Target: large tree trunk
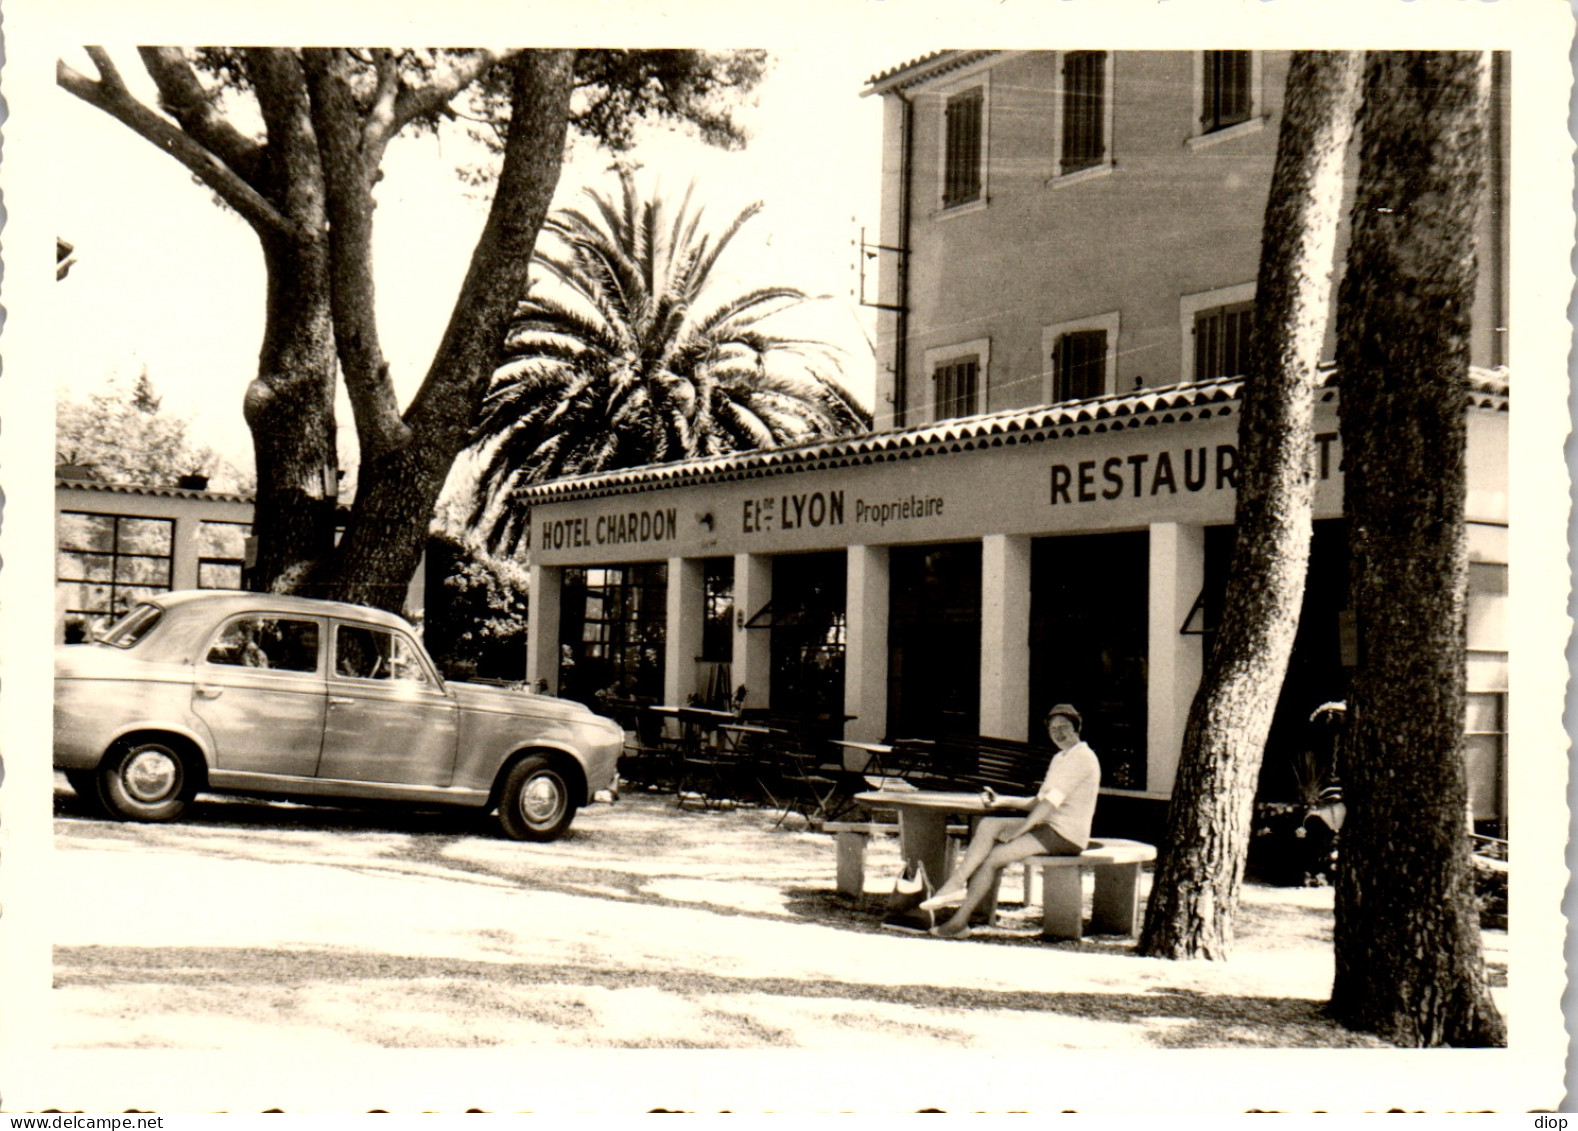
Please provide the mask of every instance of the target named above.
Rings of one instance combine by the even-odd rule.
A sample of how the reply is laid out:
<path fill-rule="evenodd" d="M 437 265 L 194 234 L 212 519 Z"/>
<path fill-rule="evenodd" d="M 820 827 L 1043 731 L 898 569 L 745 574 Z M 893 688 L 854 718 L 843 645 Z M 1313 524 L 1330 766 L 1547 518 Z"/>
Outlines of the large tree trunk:
<path fill-rule="evenodd" d="M 334 549 L 336 449 L 334 409 L 336 350 L 331 314 L 329 225 L 322 172 L 304 73 L 294 52 L 257 47 L 242 52 L 269 135 L 272 159 L 254 173 L 254 186 L 275 211 L 276 221 L 254 223 L 263 251 L 267 281 L 265 328 L 257 376 L 249 385 L 242 409 L 253 436 L 258 489 L 254 508 L 257 557 L 249 579 L 254 589 L 316 593 L 316 576 Z"/>
<path fill-rule="evenodd" d="M 1464 761 L 1466 401 L 1471 306 L 1476 274 L 1474 231 L 1486 173 L 1486 57 L 1468 52 L 1389 52 L 1372 55 L 1366 71 L 1362 161 L 1347 268 L 1339 298 L 1339 363 L 1346 505 L 1351 531 L 1351 604 L 1358 622 L 1360 655 L 1352 683 L 1342 764 L 1346 814 L 1337 887 L 1332 1013 L 1342 1024 L 1404 1045 L 1504 1045 L 1506 1031 L 1486 988 L 1465 821 L 1468 796 Z"/>
<path fill-rule="evenodd" d="M 248 576 L 253 589 L 315 593 L 314 575 L 333 551 L 336 501 L 333 479 L 337 463 L 334 409 L 336 361 L 326 282 L 327 256 L 323 243 L 264 239 L 268 306 L 258 376 L 251 382 L 244 400 L 244 414 L 253 437 L 257 476 L 254 527 L 258 556 Z"/>
<path fill-rule="evenodd" d="M 1291 61 L 1278 154 L 1266 215 L 1254 318 L 1250 372 L 1243 383 L 1235 548 L 1228 578 L 1222 626 L 1191 708 L 1162 851 L 1145 918 L 1140 951 L 1152 956 L 1224 958 L 1230 953 L 1251 828 L 1253 801 L 1263 751 L 1297 631 L 1307 572 L 1315 482 L 1313 419 L 1321 347 L 1327 321 L 1345 161 L 1357 107 L 1361 55 L 1350 52 L 1299 52 Z"/>
<path fill-rule="evenodd" d="M 457 454 L 466 443 L 488 379 L 498 360 L 509 318 L 526 291 L 533 246 L 558 181 L 566 135 L 575 57 L 574 51 L 529 51 L 513 62 L 512 111 L 503 167 L 490 214 L 442 342 L 421 390 L 404 416 L 413 439 L 405 447 L 363 456 L 355 505 L 335 562 L 333 592 L 337 598 L 399 611 L 426 542 L 437 498 Z"/>

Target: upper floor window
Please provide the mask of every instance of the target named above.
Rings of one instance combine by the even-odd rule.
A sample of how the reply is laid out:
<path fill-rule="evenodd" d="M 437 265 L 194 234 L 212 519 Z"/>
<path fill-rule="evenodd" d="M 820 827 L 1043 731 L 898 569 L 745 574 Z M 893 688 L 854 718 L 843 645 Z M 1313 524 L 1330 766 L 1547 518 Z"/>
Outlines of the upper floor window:
<path fill-rule="evenodd" d="M 1107 346 L 1107 334 L 1104 328 L 1072 332 L 1062 335 L 1053 351 L 1053 401 L 1085 399 L 1099 396 L 1104 392 Z"/>
<path fill-rule="evenodd" d="M 1204 51 L 1202 55 L 1201 132 L 1211 132 L 1249 120 L 1253 112 L 1251 51 Z"/>
<path fill-rule="evenodd" d="M 1249 364 L 1248 352 L 1256 283 L 1247 282 L 1180 296 L 1181 376 L 1182 381 L 1200 381 L 1245 375 Z"/>
<path fill-rule="evenodd" d="M 1251 51 L 1202 51 L 1195 54 L 1195 134 L 1185 141 L 1190 148 L 1212 145 L 1222 140 L 1260 129 L 1265 123 L 1262 89 L 1262 53 Z"/>
<path fill-rule="evenodd" d="M 965 416 L 974 414 L 978 393 L 979 381 L 979 367 L 976 358 L 960 359 L 940 366 L 934 371 L 935 393 L 935 419 L 945 419 Z"/>
<path fill-rule="evenodd" d="M 978 86 L 947 98 L 944 107 L 944 149 L 942 206 L 948 208 L 981 200 L 983 193 L 982 160 L 984 134 L 985 100 L 983 88 Z"/>
<path fill-rule="evenodd" d="M 1108 116 L 1107 51 L 1077 51 L 1065 53 L 1063 64 L 1062 125 L 1059 173 L 1063 175 L 1104 164 L 1107 158 L 1107 120 Z"/>
<path fill-rule="evenodd" d="M 1249 343 L 1253 309 L 1253 302 L 1239 302 L 1197 311 L 1194 316 L 1194 380 L 1204 380 L 1220 377 L 1241 376 L 1247 372 L 1249 361 Z"/>
<path fill-rule="evenodd" d="M 1094 398 L 1116 390 L 1116 347 L 1119 331 L 1119 312 L 1109 313 L 1044 327 L 1042 333 L 1043 358 L 1049 363 L 1043 378 L 1043 399 L 1048 403 Z"/>
<path fill-rule="evenodd" d="M 989 351 L 989 338 L 927 350 L 924 359 L 925 370 L 932 378 L 932 417 L 934 421 L 975 415 L 985 410 L 983 406 Z"/>

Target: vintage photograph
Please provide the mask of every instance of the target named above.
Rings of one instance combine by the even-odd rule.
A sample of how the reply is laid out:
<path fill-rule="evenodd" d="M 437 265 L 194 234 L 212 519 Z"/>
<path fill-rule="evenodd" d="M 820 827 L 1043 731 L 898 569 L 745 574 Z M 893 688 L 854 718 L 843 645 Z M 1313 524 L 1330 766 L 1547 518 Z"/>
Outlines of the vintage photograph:
<path fill-rule="evenodd" d="M 1400 4 L 1344 43 L 1277 13 L 1202 2 L 910 21 L 884 3 L 816 7 L 816 20 L 717 26 L 718 4 L 684 5 L 680 23 L 549 6 L 542 24 L 497 10 L 357 24 L 357 4 L 296 21 L 7 3 L 6 246 L 2 630 L 5 1025 L 0 1111 L 1556 1111 L 1565 1101 L 1566 465 L 1572 183 L 1566 3 Z"/>

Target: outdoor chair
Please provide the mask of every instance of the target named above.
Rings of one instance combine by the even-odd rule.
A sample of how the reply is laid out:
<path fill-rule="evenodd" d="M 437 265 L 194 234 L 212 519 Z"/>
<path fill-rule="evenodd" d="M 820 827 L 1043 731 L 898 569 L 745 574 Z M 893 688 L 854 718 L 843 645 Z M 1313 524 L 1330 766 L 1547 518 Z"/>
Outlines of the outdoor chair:
<path fill-rule="evenodd" d="M 776 730 L 769 744 L 770 751 L 764 773 L 758 778 L 766 793 L 768 803 L 780 811 L 774 827 L 781 826 L 792 813 L 799 813 L 809 826 L 833 818 L 846 807 L 849 795 L 840 793 L 838 779 L 821 771 L 826 754 L 818 753 L 818 741 L 803 730 Z"/>

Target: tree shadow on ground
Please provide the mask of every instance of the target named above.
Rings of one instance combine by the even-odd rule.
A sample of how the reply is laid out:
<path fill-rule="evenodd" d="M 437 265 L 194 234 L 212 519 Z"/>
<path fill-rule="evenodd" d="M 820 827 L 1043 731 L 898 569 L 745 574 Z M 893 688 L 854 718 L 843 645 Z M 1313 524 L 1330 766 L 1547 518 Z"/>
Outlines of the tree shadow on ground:
<path fill-rule="evenodd" d="M 959 1013 L 962 1020 L 975 1012 L 1033 1013 L 1092 1022 L 1144 1026 L 1138 1031 L 1155 1048 L 1267 1047 L 1390 1047 L 1379 1041 L 1343 1030 L 1324 1016 L 1322 1001 L 1237 994 L 1211 994 L 1162 987 L 1142 992 L 1012 990 L 938 985 L 902 985 L 810 977 L 763 977 L 589 963 L 502 962 L 296 948 L 59 946 L 55 949 L 55 988 L 60 989 L 172 984 L 217 994 L 245 993 L 249 987 L 278 989 L 327 982 L 355 989 L 359 983 L 391 982 L 495 987 L 655 991 L 689 1000 L 758 995 L 786 999 L 841 1001 Z M 506 999 L 495 1008 L 513 1008 Z"/>

